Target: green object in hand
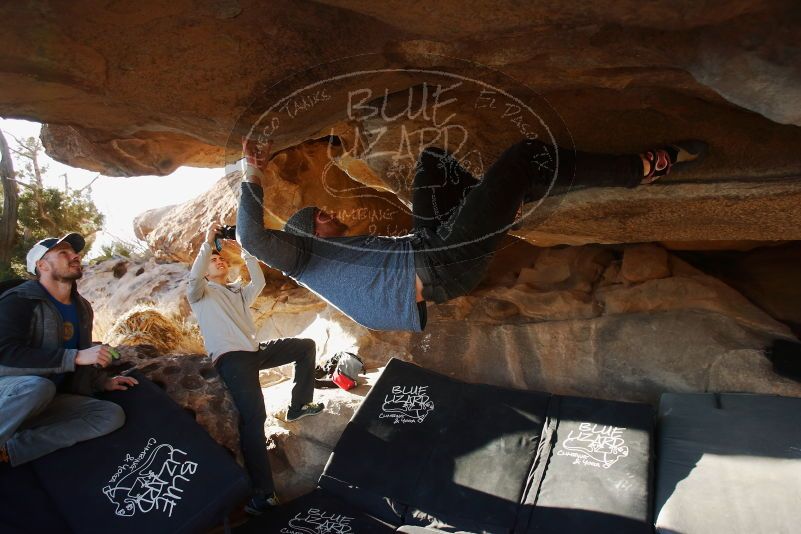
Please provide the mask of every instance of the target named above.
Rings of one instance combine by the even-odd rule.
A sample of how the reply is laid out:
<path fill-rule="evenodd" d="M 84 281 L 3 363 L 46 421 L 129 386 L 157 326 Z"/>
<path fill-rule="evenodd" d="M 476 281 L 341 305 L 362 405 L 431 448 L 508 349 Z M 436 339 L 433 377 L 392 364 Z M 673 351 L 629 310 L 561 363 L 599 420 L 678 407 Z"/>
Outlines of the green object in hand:
<path fill-rule="evenodd" d="M 111 355 L 114 360 L 120 359 L 120 355 L 118 351 L 114 348 L 110 347 L 109 350 L 109 351 Z"/>

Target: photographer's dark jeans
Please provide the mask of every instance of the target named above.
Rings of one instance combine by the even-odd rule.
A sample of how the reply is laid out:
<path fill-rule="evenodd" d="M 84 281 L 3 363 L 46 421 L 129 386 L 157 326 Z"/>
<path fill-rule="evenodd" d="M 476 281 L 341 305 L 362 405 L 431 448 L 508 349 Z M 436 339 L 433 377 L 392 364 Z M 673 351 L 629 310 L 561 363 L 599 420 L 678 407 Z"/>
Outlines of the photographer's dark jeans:
<path fill-rule="evenodd" d="M 273 340 L 265 344 L 256 352 L 236 351 L 223 354 L 216 362 L 216 367 L 232 396 L 240 415 L 239 421 L 240 443 L 245 462 L 254 490 L 260 493 L 271 494 L 274 490 L 271 470 L 267 453 L 264 429 L 266 414 L 259 376 L 259 371 L 294 362 L 294 385 L 292 391 L 291 408 L 299 408 L 312 401 L 314 390 L 314 374 L 316 349 L 315 342 L 310 339 L 286 338 Z"/>
<path fill-rule="evenodd" d="M 423 297 L 434 302 L 442 302 L 467 294 L 479 284 L 493 255 L 511 226 L 522 203 L 562 195 L 572 189 L 587 187 L 636 187 L 642 179 L 642 163 L 639 155 L 615 155 L 597 154 L 554 148 L 536 140 L 525 140 L 512 145 L 487 169 L 482 180 L 478 181 L 449 155 L 436 148 L 426 149 L 419 158 L 413 186 L 413 213 L 418 241 L 415 245 L 416 270 L 423 283 Z"/>

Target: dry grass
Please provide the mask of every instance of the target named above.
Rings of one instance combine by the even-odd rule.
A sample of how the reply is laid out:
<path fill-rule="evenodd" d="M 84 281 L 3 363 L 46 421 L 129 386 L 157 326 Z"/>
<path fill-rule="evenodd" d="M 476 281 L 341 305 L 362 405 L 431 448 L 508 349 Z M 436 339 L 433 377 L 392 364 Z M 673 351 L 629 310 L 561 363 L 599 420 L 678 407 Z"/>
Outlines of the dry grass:
<path fill-rule="evenodd" d="M 161 354 L 180 353 L 205 353 L 199 331 L 195 325 L 189 326 L 182 320 L 166 316 L 155 308 L 147 306 L 137 306 L 118 318 L 106 337 L 107 342 L 113 346 L 136 345 L 146 344 L 155 347 Z"/>

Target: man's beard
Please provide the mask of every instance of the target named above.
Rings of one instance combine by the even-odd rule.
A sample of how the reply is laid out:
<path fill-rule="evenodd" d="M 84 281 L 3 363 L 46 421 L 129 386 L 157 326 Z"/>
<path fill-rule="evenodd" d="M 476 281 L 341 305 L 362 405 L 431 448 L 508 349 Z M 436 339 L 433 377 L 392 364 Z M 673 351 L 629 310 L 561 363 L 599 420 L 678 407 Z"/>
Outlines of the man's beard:
<path fill-rule="evenodd" d="M 73 272 L 69 269 L 66 273 L 56 273 L 54 277 L 55 281 L 60 282 L 69 282 L 80 279 L 83 275 L 83 270 L 80 264 L 77 272 Z"/>

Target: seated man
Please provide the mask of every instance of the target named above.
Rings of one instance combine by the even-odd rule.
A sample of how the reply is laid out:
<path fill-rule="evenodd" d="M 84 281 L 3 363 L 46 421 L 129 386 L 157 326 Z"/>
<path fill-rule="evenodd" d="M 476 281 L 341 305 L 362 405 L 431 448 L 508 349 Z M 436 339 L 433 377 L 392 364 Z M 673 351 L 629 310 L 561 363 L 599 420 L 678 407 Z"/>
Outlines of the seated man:
<path fill-rule="evenodd" d="M 79 252 L 84 248 L 85 240 L 79 234 L 71 233 L 60 239 L 48 238 L 40 241 L 27 253 L 27 270 L 37 278 L 7 291 L 0 297 L 0 461 L 17 466 L 76 443 L 110 433 L 124 424 L 125 416 L 122 408 L 113 403 L 92 398 L 92 394 L 100 391 L 123 390 L 138 383 L 134 378 L 120 376 L 109 379 L 99 368 L 106 367 L 112 360 L 109 346 L 92 344 L 93 311 L 89 303 L 77 293 L 76 281 L 83 275 Z"/>
<path fill-rule="evenodd" d="M 707 146 L 701 141 L 689 141 L 630 155 L 605 155 L 555 149 L 537 140 L 524 140 L 509 147 L 478 181 L 442 150 L 428 147 L 420 154 L 413 186 L 414 233 L 403 237 L 360 236 L 344 237 L 347 227 L 333 216 L 314 207 L 305 207 L 290 218 L 283 231 L 264 229 L 261 178 L 269 158 L 270 142 L 262 149 L 252 139 L 243 144 L 247 165 L 239 206 L 237 232 L 243 247 L 273 268 L 279 269 L 359 323 L 371 329 L 421 331 L 425 325 L 425 300 L 432 300 L 439 303 L 470 293 L 480 282 L 495 251 L 514 222 L 521 204 L 564 192 L 566 182 L 572 187 L 598 186 L 611 187 L 634 187 L 652 182 L 668 173 L 672 167 L 699 159 Z"/>
<path fill-rule="evenodd" d="M 258 371 L 294 362 L 294 382 L 291 401 L 286 413 L 286 421 L 294 421 L 306 416 L 319 414 L 324 408 L 322 404 L 313 402 L 316 346 L 313 340 L 294 338 L 276 339 L 260 344 L 256 339 L 256 328 L 248 309 L 260 294 L 265 285 L 265 279 L 257 259 L 241 250 L 252 281 L 248 284 L 228 283 L 229 265 L 214 247 L 215 237 L 222 227 L 214 223 L 208 230 L 203 243 L 191 269 L 187 294 L 190 305 L 197 317 L 207 351 L 231 394 L 239 412 L 240 445 L 253 488 L 254 493 L 246 508 L 247 513 L 258 515 L 277 503 L 267 451 L 264 429 L 266 414 Z"/>

